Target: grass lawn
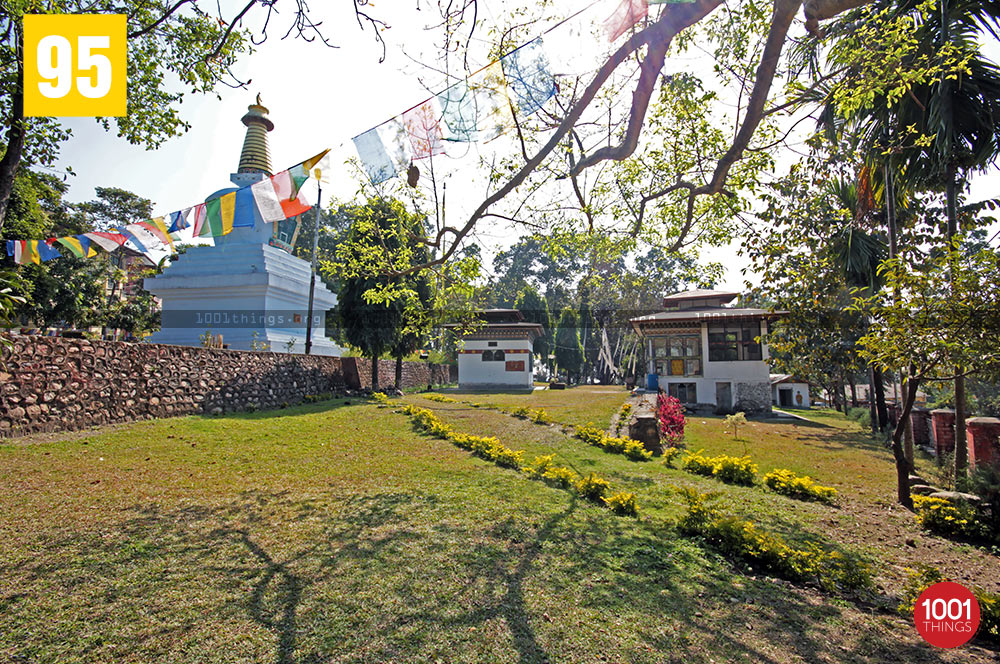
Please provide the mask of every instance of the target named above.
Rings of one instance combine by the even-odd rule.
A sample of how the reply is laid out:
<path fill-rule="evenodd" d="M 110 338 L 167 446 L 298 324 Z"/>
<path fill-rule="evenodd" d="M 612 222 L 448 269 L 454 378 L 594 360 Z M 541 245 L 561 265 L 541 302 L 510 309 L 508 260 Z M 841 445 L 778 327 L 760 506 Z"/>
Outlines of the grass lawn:
<path fill-rule="evenodd" d="M 439 404 L 413 394 L 400 400 L 427 406 L 461 431 L 497 435 L 505 445 L 533 454 L 556 453 L 559 461 L 638 494 L 642 519 L 627 519 L 478 459 L 446 442 L 414 433 L 403 415 L 365 403 L 334 401 L 279 411 L 213 418 L 189 417 L 134 424 L 83 434 L 53 435 L 0 443 L 0 661 L 29 662 L 706 662 L 994 662 L 997 654 L 975 645 L 944 652 L 924 645 L 906 620 L 861 604 L 755 574 L 673 531 L 668 520 L 681 512 L 672 484 L 722 490 L 728 506 L 789 537 L 811 538 L 860 551 L 872 559 L 887 594 L 898 590 L 899 566 L 928 553 L 958 579 L 964 569 L 981 585 L 996 587 L 998 558 L 921 534 L 909 516 L 891 507 L 891 467 L 883 450 L 846 425 L 755 422 L 734 442 L 715 417 L 690 420 L 689 446 L 714 452 L 747 450 L 766 471 L 771 463 L 809 473 L 843 492 L 841 508 L 796 502 L 755 489 L 730 487 L 650 463 L 634 463 L 566 437 L 560 430 L 457 404 Z M 456 395 L 464 399 L 546 408 L 559 421 L 606 424 L 627 396 L 621 389 L 580 388 L 518 396 Z M 896 543 L 902 537 L 918 539 L 916 549 Z"/>

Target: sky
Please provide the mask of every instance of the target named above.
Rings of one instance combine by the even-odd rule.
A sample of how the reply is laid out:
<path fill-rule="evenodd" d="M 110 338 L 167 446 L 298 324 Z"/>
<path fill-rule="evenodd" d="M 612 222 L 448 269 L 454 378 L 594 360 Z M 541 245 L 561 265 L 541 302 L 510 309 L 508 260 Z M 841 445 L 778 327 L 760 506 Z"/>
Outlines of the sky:
<path fill-rule="evenodd" d="M 119 186 L 153 201 L 156 216 L 198 203 L 211 193 L 229 185 L 229 174 L 236 170 L 245 131 L 240 119 L 259 92 L 276 127 L 269 137 L 274 170 L 284 169 L 326 148 L 332 148 L 335 164 L 354 154 L 350 139 L 425 100 L 429 90 L 440 91 L 444 77 L 436 71 L 438 31 L 423 29 L 438 16 L 427 0 L 407 0 L 370 8 L 372 14 L 384 17 L 392 27 L 382 33 L 387 45 L 386 61 L 379 63 L 382 52 L 370 26 L 359 27 L 349 3 L 322 3 L 323 32 L 339 49 L 291 38 L 280 39 L 291 17 L 282 14 L 272 21 L 269 38 L 251 55 L 243 57 L 233 72 L 242 80 L 250 80 L 245 90 L 219 87 L 216 95 L 188 95 L 179 108 L 181 116 L 192 125 L 190 130 L 153 151 L 134 146 L 101 129 L 91 118 L 65 119 L 75 136 L 64 146 L 57 168 L 72 167 L 76 174 L 68 179 L 70 202 L 92 200 L 95 186 Z M 470 157 L 440 164 L 448 183 L 449 222 L 454 223 L 483 199 L 484 184 L 470 176 Z M 738 242 L 729 246 L 702 250 L 702 260 L 720 261 L 727 270 L 719 288 L 741 290 L 745 279 L 755 284 L 754 276 L 741 273 L 747 261 L 738 256 Z M 611 48 L 603 39 L 569 41 L 563 28 L 546 37 L 548 49 L 593 63 Z M 517 237 L 508 226 L 482 219 L 477 237 L 488 257 Z M 350 201 L 359 188 L 353 172 L 338 166 L 324 196 Z M 996 170 L 972 180 L 972 200 L 1000 195 L 1000 171 Z M 480 0 L 485 24 L 516 7 L 514 1 Z M 618 0 L 597 0 L 581 18 L 598 23 L 613 11 Z M 481 33 L 472 42 L 479 65 L 484 65 L 485 36 Z M 586 4 L 557 1 L 555 11 L 574 12 Z M 985 43 L 987 56 L 1000 62 L 1000 43 Z M 689 62 L 684 65 L 706 70 L 712 65 L 707 54 L 702 62 Z M 498 151 L 513 149 L 510 143 L 498 142 L 484 149 Z M 236 3 L 222 2 L 224 12 L 234 13 Z"/>

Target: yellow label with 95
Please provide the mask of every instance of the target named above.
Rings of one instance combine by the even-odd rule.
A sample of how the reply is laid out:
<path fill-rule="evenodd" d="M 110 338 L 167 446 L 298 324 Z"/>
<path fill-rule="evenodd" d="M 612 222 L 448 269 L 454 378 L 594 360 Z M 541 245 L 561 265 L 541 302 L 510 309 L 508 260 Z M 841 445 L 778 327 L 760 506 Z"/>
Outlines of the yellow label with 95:
<path fill-rule="evenodd" d="M 126 42 L 126 16 L 107 14 L 68 14 L 64 15 L 24 15 L 24 116 L 125 116 L 127 111 L 126 95 L 127 75 Z"/>

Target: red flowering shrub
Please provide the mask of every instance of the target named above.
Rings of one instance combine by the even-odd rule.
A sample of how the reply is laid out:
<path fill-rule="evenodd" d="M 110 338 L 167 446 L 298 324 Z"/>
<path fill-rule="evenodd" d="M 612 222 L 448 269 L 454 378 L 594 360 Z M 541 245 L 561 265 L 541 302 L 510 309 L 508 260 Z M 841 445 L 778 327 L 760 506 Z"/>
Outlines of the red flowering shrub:
<path fill-rule="evenodd" d="M 678 399 L 661 393 L 657 400 L 657 415 L 661 434 L 670 445 L 674 445 L 683 438 L 685 423 L 683 408 Z"/>

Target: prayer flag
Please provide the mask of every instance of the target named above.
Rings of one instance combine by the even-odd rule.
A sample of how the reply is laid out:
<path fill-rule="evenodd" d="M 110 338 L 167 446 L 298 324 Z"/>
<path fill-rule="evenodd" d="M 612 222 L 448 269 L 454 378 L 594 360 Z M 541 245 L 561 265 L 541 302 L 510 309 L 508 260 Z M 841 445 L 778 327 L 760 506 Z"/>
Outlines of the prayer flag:
<path fill-rule="evenodd" d="M 206 221 L 203 225 L 202 232 L 203 236 L 208 237 L 219 237 L 223 235 L 222 228 L 221 198 L 215 198 L 205 202 L 206 210 Z"/>
<path fill-rule="evenodd" d="M 222 234 L 225 235 L 231 233 L 233 228 L 234 222 L 236 198 L 236 192 L 231 192 L 224 195 L 220 198 L 220 213 L 222 225 Z"/>
<path fill-rule="evenodd" d="M 82 258 L 88 257 L 90 253 L 90 240 L 83 235 L 60 237 L 57 241 L 68 249 L 76 256 Z"/>
<path fill-rule="evenodd" d="M 445 130 L 444 137 L 445 141 L 470 142 L 476 141 L 478 137 L 477 124 L 477 107 L 476 96 L 465 80 L 451 86 L 438 96 L 438 102 L 442 111 L 442 125 Z"/>
<path fill-rule="evenodd" d="M 194 222 L 193 226 L 192 237 L 201 237 L 205 230 L 207 214 L 206 204 L 202 203 L 194 207 Z"/>
<path fill-rule="evenodd" d="M 373 184 L 379 184 L 388 180 L 395 176 L 396 169 L 382 141 L 377 128 L 374 128 L 354 137 L 353 141 L 364 169 Z"/>
<path fill-rule="evenodd" d="M 162 217 L 158 217 L 149 221 L 139 222 L 137 225 L 149 231 L 161 244 L 173 247 L 173 241 L 169 234 L 169 230 L 166 225 Z"/>
<path fill-rule="evenodd" d="M 545 54 L 542 39 L 538 38 L 508 54 L 501 60 L 505 73 L 513 91 L 520 111 L 528 116 L 541 108 L 546 101 L 556 94 L 556 82 L 549 70 L 548 61 Z"/>
<path fill-rule="evenodd" d="M 255 223 L 255 214 L 254 197 L 250 187 L 243 187 L 235 192 L 235 214 L 233 222 L 233 227 L 253 227 Z"/>
<path fill-rule="evenodd" d="M 610 42 L 614 41 L 648 15 L 648 0 L 623 0 L 614 12 L 604 23 L 604 29 Z"/>
<path fill-rule="evenodd" d="M 124 235 L 127 236 L 127 243 L 125 244 L 131 243 L 138 252 L 145 254 L 149 253 L 149 250 L 146 246 L 143 240 L 138 237 L 138 233 L 143 232 L 149 233 L 138 224 L 131 224 L 124 227 L 118 228 L 117 230 Z"/>
<path fill-rule="evenodd" d="M 410 143 L 414 159 L 428 158 L 434 155 L 443 153 L 442 134 L 438 121 L 439 113 L 435 103 L 436 98 L 432 98 L 404 113 L 402 118 Z"/>
<path fill-rule="evenodd" d="M 271 181 L 275 190 L 285 218 L 291 218 L 308 210 L 311 206 L 303 204 L 295 198 L 296 188 L 292 175 L 287 169 L 271 177 Z"/>
<path fill-rule="evenodd" d="M 299 164 L 289 169 L 289 174 L 292 180 L 293 186 L 293 198 L 297 196 L 301 186 L 310 178 L 303 164 Z"/>
<path fill-rule="evenodd" d="M 187 208 L 183 210 L 171 213 L 170 218 L 171 223 L 168 232 L 172 234 L 189 227 L 189 222 L 188 218 L 191 208 Z"/>
<path fill-rule="evenodd" d="M 40 260 L 44 262 L 54 258 L 61 257 L 61 253 L 46 240 L 37 242 L 37 249 Z M 53 237 L 51 241 L 56 241 Z"/>
<path fill-rule="evenodd" d="M 398 173 L 407 169 L 413 160 L 412 149 L 407 130 L 400 118 L 394 118 L 377 127 L 378 134 L 391 161 L 394 173 Z"/>
<path fill-rule="evenodd" d="M 263 221 L 267 223 L 283 220 L 285 217 L 272 181 L 269 177 L 253 184 L 250 188 L 255 203 Z"/>
<path fill-rule="evenodd" d="M 480 132 L 480 139 L 486 141 L 494 139 L 506 131 L 513 123 L 513 117 L 507 92 L 507 86 L 500 61 L 493 63 L 480 72 L 469 85 L 477 92 L 478 115 L 477 120 L 477 126 Z"/>
<path fill-rule="evenodd" d="M 307 174 L 318 181 L 325 182 L 329 182 L 330 161 L 328 155 L 331 149 L 327 149 L 303 162 L 304 169 Z"/>
<path fill-rule="evenodd" d="M 15 255 L 15 240 L 7 240 L 6 245 L 7 255 L 11 257 Z"/>
<path fill-rule="evenodd" d="M 22 258 L 24 262 L 31 261 L 36 264 L 40 264 L 40 256 L 38 250 L 38 240 L 26 240 L 24 243 Z"/>
<path fill-rule="evenodd" d="M 126 242 L 128 238 L 119 233 L 105 232 L 98 232 L 89 232 L 84 234 L 89 240 L 106 251 L 110 252 L 115 250 Z"/>

